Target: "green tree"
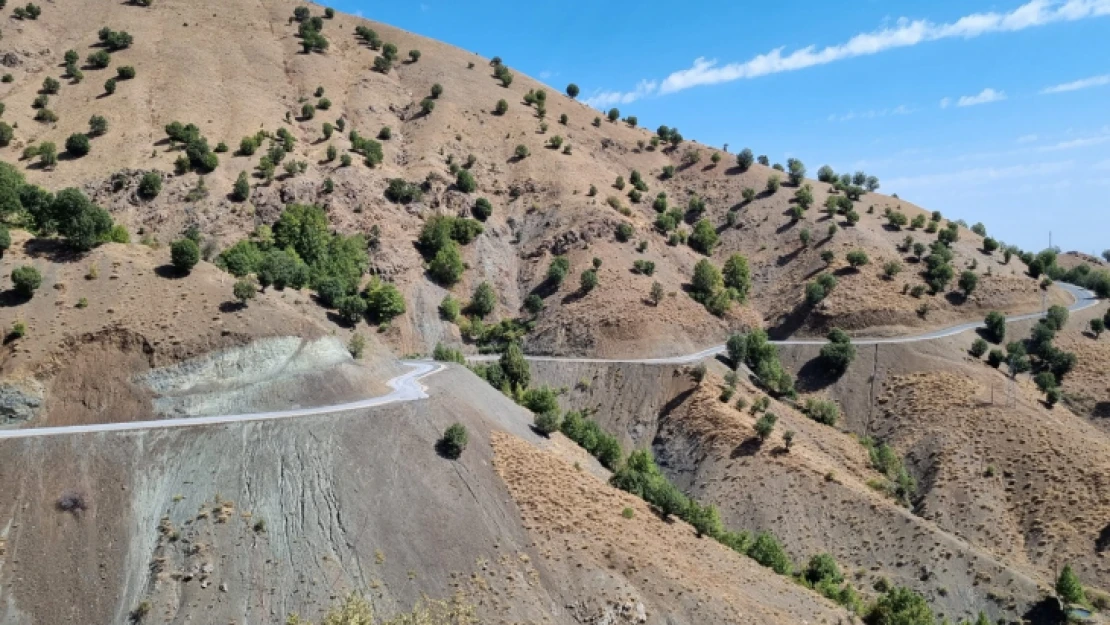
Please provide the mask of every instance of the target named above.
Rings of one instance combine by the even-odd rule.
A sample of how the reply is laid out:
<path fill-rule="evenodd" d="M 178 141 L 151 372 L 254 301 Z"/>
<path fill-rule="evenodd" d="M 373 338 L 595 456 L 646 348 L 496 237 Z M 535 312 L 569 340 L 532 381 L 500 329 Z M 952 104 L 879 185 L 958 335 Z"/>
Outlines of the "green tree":
<path fill-rule="evenodd" d="M 737 300 L 742 303 L 746 301 L 751 289 L 751 277 L 747 259 L 743 256 L 739 254 L 732 254 L 726 261 L 723 267 L 723 276 L 724 286 L 734 291 Z"/>
<path fill-rule="evenodd" d="M 985 323 L 985 328 L 989 338 L 996 344 L 1001 344 L 1006 335 L 1006 319 L 1004 315 L 997 311 L 992 311 L 986 316 Z"/>
<path fill-rule="evenodd" d="M 1059 305 L 1050 306 L 1043 322 L 1056 331 L 1062 330 L 1066 326 L 1069 316 L 1067 308 Z"/>
<path fill-rule="evenodd" d="M 97 115 L 93 115 L 89 121 L 90 130 L 89 135 L 94 137 L 103 135 L 107 131 L 108 125 L 107 121 L 103 116 Z"/>
<path fill-rule="evenodd" d="M 162 186 L 162 179 L 161 174 L 156 171 L 145 172 L 141 178 L 138 187 L 138 193 L 142 198 L 149 199 L 153 199 L 160 193 Z"/>
<path fill-rule="evenodd" d="M 489 200 L 483 197 L 479 197 L 476 201 L 473 209 L 473 213 L 478 220 L 485 221 L 492 215 L 493 207 Z"/>
<path fill-rule="evenodd" d="M 580 91 L 579 87 L 575 83 L 570 83 L 566 88 L 566 92 L 569 97 L 573 99 L 579 95 Z"/>
<path fill-rule="evenodd" d="M 76 249 L 82 251 L 90 250 L 102 241 L 112 228 L 113 223 L 109 214 L 101 208 L 92 203 L 82 192 L 72 187 L 61 191 L 52 199 L 47 210 L 48 220 L 53 223 L 59 233 Z"/>
<path fill-rule="evenodd" d="M 387 325 L 395 318 L 403 314 L 406 310 L 405 298 L 393 283 L 380 281 L 374 281 L 366 291 L 367 311 L 371 318 L 381 325 Z"/>
<path fill-rule="evenodd" d="M 714 227 L 707 219 L 702 219 L 697 222 L 689 239 L 689 243 L 692 248 L 708 256 L 712 254 L 715 247 L 718 241 L 718 236 Z"/>
<path fill-rule="evenodd" d="M 500 368 L 511 386 L 523 389 L 529 387 L 531 380 L 530 367 L 518 343 L 512 342 L 502 354 L 499 360 Z"/>
<path fill-rule="evenodd" d="M 583 271 L 580 277 L 580 288 L 583 293 L 588 293 L 598 286 L 598 275 L 596 269 L 588 269 Z"/>
<path fill-rule="evenodd" d="M 777 422 L 777 416 L 769 412 L 763 415 L 755 424 L 754 429 L 761 442 L 765 440 L 770 437 Z"/>
<path fill-rule="evenodd" d="M 0 258 L 2 258 L 5 253 L 11 246 L 11 238 L 10 233 L 7 227 L 1 224 L 0 225 Z"/>
<path fill-rule="evenodd" d="M 1058 577 L 1055 586 L 1056 592 L 1060 599 L 1066 603 L 1073 604 L 1082 604 L 1086 603 L 1086 599 L 1084 590 L 1077 576 L 1072 569 L 1069 564 L 1065 564 Z"/>
<path fill-rule="evenodd" d="M 844 580 L 834 557 L 827 553 L 823 553 L 812 556 L 803 574 L 804 579 L 811 585 L 815 587 L 819 584 L 823 582 L 840 585 Z"/>
<path fill-rule="evenodd" d="M 745 172 L 748 171 L 754 162 L 754 156 L 752 152 L 749 148 L 744 148 L 737 156 L 737 165 L 741 172 Z"/>
<path fill-rule="evenodd" d="M 608 112 L 607 117 L 610 122 L 614 122 L 618 120 L 620 116 L 619 109 L 615 108 L 611 108 Z"/>
<path fill-rule="evenodd" d="M 546 280 L 557 287 L 562 283 L 569 271 L 570 266 L 567 258 L 563 256 L 556 256 L 550 263 L 546 276 Z"/>
<path fill-rule="evenodd" d="M 718 510 L 714 505 L 710 504 L 703 506 L 693 500 L 689 500 L 688 506 L 683 517 L 695 530 L 698 537 L 707 536 L 715 538 L 721 535 L 724 529 Z"/>
<path fill-rule="evenodd" d="M 16 292 L 21 296 L 28 299 L 32 297 L 35 291 L 41 286 L 42 280 L 41 274 L 35 267 L 28 265 L 22 265 L 13 270 L 10 277 Z"/>
<path fill-rule="evenodd" d="M 964 292 L 964 297 L 967 299 L 977 286 L 979 278 L 978 275 L 971 271 L 965 271 L 961 273 L 958 283 L 959 288 Z"/>
<path fill-rule="evenodd" d="M 477 184 L 472 174 L 466 169 L 459 169 L 456 180 L 456 185 L 459 190 L 465 193 L 473 193 L 477 188 Z"/>
<path fill-rule="evenodd" d="M 478 286 L 474 292 L 468 307 L 469 312 L 480 318 L 484 318 L 490 314 L 496 309 L 497 301 L 497 295 L 492 285 L 488 281 L 483 281 Z"/>
<path fill-rule="evenodd" d="M 745 363 L 747 359 L 747 340 L 745 335 L 739 334 L 731 334 L 726 342 L 726 351 L 733 369 L 738 369 L 740 365 Z"/>
<path fill-rule="evenodd" d="M 838 328 L 834 328 L 828 335 L 829 342 L 822 347 L 820 354 L 822 359 L 830 369 L 841 374 L 849 367 L 856 355 L 856 350 L 848 335 Z"/>
<path fill-rule="evenodd" d="M 179 271 L 186 274 L 190 273 L 193 268 L 200 260 L 200 249 L 196 242 L 191 239 L 185 238 L 174 242 L 171 246 L 171 261 L 174 267 Z"/>
<path fill-rule="evenodd" d="M 935 625 L 935 618 L 925 599 L 920 595 L 905 587 L 895 587 L 879 598 L 869 611 L 864 620 L 869 625 Z"/>
<path fill-rule="evenodd" d="M 850 266 L 857 269 L 869 263 L 869 259 L 866 253 L 861 250 L 854 250 L 847 253 L 846 258 Z"/>
<path fill-rule="evenodd" d="M 771 174 L 768 178 L 766 184 L 766 189 L 767 193 L 772 195 L 776 193 L 780 188 L 781 182 L 777 174 Z"/>
<path fill-rule="evenodd" d="M 776 538 L 768 532 L 760 532 L 755 538 L 748 551 L 748 556 L 763 566 L 770 568 L 780 575 L 789 575 L 792 568 L 792 563 Z"/>
<path fill-rule="evenodd" d="M 232 199 L 238 202 L 246 201 L 250 196 L 251 189 L 247 175 L 245 171 L 242 171 L 238 176 L 233 186 Z"/>
<path fill-rule="evenodd" d="M 692 283 L 692 290 L 695 298 L 700 301 L 704 301 L 723 288 L 724 283 L 721 272 L 707 259 L 702 259 L 695 265 Z"/>
<path fill-rule="evenodd" d="M 802 162 L 794 157 L 787 160 L 787 169 L 790 183 L 795 186 L 799 186 L 803 182 L 806 172 L 806 168 Z"/>
<path fill-rule="evenodd" d="M 1103 332 L 1105 331 L 1106 327 L 1104 319 L 1095 317 L 1095 318 L 1090 320 L 1089 324 L 1091 331 L 1094 335 L 1096 339 L 1100 337 Z M 1 249 L 0 253 L 2 253 Z"/>
<path fill-rule="evenodd" d="M 976 358 L 980 358 L 987 353 L 989 346 L 987 342 L 981 338 L 976 338 L 970 349 L 970 354 Z"/>
<path fill-rule="evenodd" d="M 451 459 L 458 459 L 465 449 L 468 443 L 468 434 L 466 428 L 459 423 L 455 423 L 447 428 L 437 445 L 439 452 L 445 457 Z"/>
<path fill-rule="evenodd" d="M 233 287 L 233 296 L 241 305 L 245 306 L 249 300 L 254 299 L 257 293 L 257 284 L 252 280 L 244 278 L 236 281 Z"/>

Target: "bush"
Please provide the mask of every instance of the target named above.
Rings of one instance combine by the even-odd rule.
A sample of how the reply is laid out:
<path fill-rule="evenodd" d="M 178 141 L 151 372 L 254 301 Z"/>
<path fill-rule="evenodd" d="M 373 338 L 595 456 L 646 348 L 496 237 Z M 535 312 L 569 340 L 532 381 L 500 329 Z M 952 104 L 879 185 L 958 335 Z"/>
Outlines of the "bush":
<path fill-rule="evenodd" d="M 473 193 L 477 188 L 476 182 L 470 171 L 465 169 L 460 169 L 457 175 L 456 181 L 456 185 L 459 190 L 465 193 Z"/>
<path fill-rule="evenodd" d="M 589 269 L 582 272 L 580 276 L 580 288 L 583 293 L 588 293 L 598 286 L 598 275 L 595 269 Z"/>
<path fill-rule="evenodd" d="M 81 157 L 87 155 L 90 149 L 89 137 L 84 134 L 76 133 L 69 136 L 65 142 L 66 152 L 75 157 Z"/>
<path fill-rule="evenodd" d="M 610 122 L 615 122 L 619 119 L 620 115 L 619 109 L 615 108 L 611 108 L 607 113 L 607 117 Z"/>
<path fill-rule="evenodd" d="M 109 66 L 111 58 L 108 52 L 104 50 L 99 50 L 91 54 L 86 59 L 87 63 L 95 68 L 102 69 Z"/>
<path fill-rule="evenodd" d="M 763 566 L 770 568 L 780 575 L 789 575 L 792 567 L 789 557 L 774 536 L 768 532 L 759 532 L 748 551 L 748 556 Z"/>
<path fill-rule="evenodd" d="M 409 57 L 411 62 L 414 63 L 418 62 L 421 56 L 420 50 L 414 49 L 409 51 Z"/>
<path fill-rule="evenodd" d="M 773 174 L 768 177 L 766 185 L 766 191 L 770 194 L 774 194 L 779 190 L 781 183 L 779 178 L 777 174 Z"/>
<path fill-rule="evenodd" d="M 403 179 L 399 178 L 391 179 L 385 191 L 385 197 L 391 201 L 397 203 L 406 204 L 414 201 L 418 201 L 422 196 L 422 192 L 419 185 L 413 183 L 409 183 Z"/>
<path fill-rule="evenodd" d="M 471 300 L 468 306 L 468 311 L 479 318 L 484 318 L 490 314 L 495 310 L 497 303 L 497 296 L 495 290 L 489 282 L 483 281 L 479 285 L 475 290 Z"/>
<path fill-rule="evenodd" d="M 1091 331 L 1097 340 L 1106 329 L 1105 320 L 1101 318 L 1095 318 L 1090 320 L 1089 325 Z M 2 249 L 0 249 L 0 253 L 2 253 Z"/>
<path fill-rule="evenodd" d="M 140 180 L 138 187 L 138 194 L 145 199 L 153 199 L 159 194 L 162 188 L 162 177 L 157 171 L 152 171 L 144 174 Z"/>
<path fill-rule="evenodd" d="M 752 152 L 749 148 L 745 148 L 737 155 L 737 164 L 739 169 L 743 172 L 748 171 L 754 162 L 754 156 Z"/>
<path fill-rule="evenodd" d="M 689 243 L 692 248 L 707 256 L 712 255 L 714 248 L 718 241 L 718 236 L 714 227 L 707 219 L 702 219 L 697 222 L 689 239 Z"/>
<path fill-rule="evenodd" d="M 754 427 L 755 431 L 761 442 L 770 437 L 777 422 L 777 416 L 772 413 L 766 413 L 755 423 Z"/>
<path fill-rule="evenodd" d="M 373 65 L 373 70 L 383 74 L 388 74 L 392 67 L 392 63 L 389 59 L 383 56 L 378 56 L 374 58 Z"/>
<path fill-rule="evenodd" d="M 520 144 L 515 147 L 514 153 L 516 158 L 521 160 L 528 157 L 530 153 L 527 147 L 522 144 Z"/>
<path fill-rule="evenodd" d="M 439 283 L 448 286 L 452 285 L 460 279 L 465 269 L 458 246 L 455 242 L 450 241 L 447 245 L 443 246 L 434 256 L 428 267 L 429 274 Z"/>
<path fill-rule="evenodd" d="M 973 343 L 970 349 L 970 354 L 976 358 L 980 358 L 987 353 L 989 346 L 987 342 L 981 338 L 977 338 Z"/>
<path fill-rule="evenodd" d="M 806 400 L 804 410 L 805 414 L 810 418 L 819 423 L 830 426 L 835 426 L 840 416 L 840 411 L 837 405 L 832 401 L 810 398 Z"/>
<path fill-rule="evenodd" d="M 440 453 L 445 457 L 451 459 L 458 459 L 468 444 L 468 434 L 465 426 L 455 423 L 447 428 L 437 445 Z"/>
<path fill-rule="evenodd" d="M 991 349 L 988 355 L 988 364 L 997 369 L 1006 359 L 1005 353 L 1001 350 L 996 348 L 997 349 Z"/>
<path fill-rule="evenodd" d="M 241 305 L 245 305 L 251 299 L 255 298 L 257 291 L 257 284 L 252 280 L 244 278 L 237 280 L 233 286 L 233 296 Z"/>
<path fill-rule="evenodd" d="M 856 350 L 848 335 L 838 328 L 834 328 L 828 335 L 829 342 L 823 346 L 820 352 L 821 358 L 832 371 L 842 374 L 856 357 Z"/>
<path fill-rule="evenodd" d="M 869 625 L 935 625 L 935 618 L 925 599 L 920 595 L 910 589 L 902 587 L 897 587 L 890 590 L 876 601 L 868 612 L 864 620 Z"/>
<path fill-rule="evenodd" d="M 190 273 L 193 268 L 200 260 L 200 249 L 196 242 L 191 239 L 185 238 L 174 242 L 171 246 L 171 261 L 174 267 L 179 271 L 186 274 Z"/>
<path fill-rule="evenodd" d="M 429 115 L 433 111 L 435 107 L 435 100 L 428 98 L 424 98 L 420 104 L 422 113 L 425 115 Z"/>
<path fill-rule="evenodd" d="M 13 270 L 11 274 L 11 281 L 16 292 L 23 297 L 27 298 L 31 298 L 36 290 L 41 286 L 42 280 L 40 272 L 34 266 L 24 265 Z"/>
<path fill-rule="evenodd" d="M 371 319 L 381 325 L 386 326 L 395 318 L 403 314 L 406 309 L 405 299 L 396 286 L 390 283 L 374 279 L 364 292 L 367 304 L 367 312 Z"/>

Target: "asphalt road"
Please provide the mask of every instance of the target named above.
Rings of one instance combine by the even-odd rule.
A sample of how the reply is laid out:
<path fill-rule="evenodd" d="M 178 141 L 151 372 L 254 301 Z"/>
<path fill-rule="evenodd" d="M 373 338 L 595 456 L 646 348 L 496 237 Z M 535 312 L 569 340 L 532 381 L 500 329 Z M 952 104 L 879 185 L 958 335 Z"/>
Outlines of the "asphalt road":
<path fill-rule="evenodd" d="M 374 407 L 399 402 L 412 401 L 426 398 L 425 388 L 419 381 L 441 370 L 445 367 L 439 363 L 416 361 L 403 361 L 404 365 L 413 369 L 386 382 L 393 390 L 388 394 L 358 401 L 335 405 L 236 415 L 226 415 L 117 423 L 111 423 L 26 429 L 0 430 L 0 439 L 37 437 L 54 435 L 159 429 L 279 419 L 341 412 Z"/>
<path fill-rule="evenodd" d="M 421 361 L 402 361 L 413 370 L 386 382 L 394 391 L 382 396 L 341 404 L 258 413 L 115 423 L 23 429 L 0 430 L 0 439 L 25 438 L 56 435 L 172 428 L 279 419 L 334 413 L 374 407 L 399 402 L 419 400 L 427 397 L 421 380 L 443 369 L 443 364 Z M 670 357 L 642 359 L 615 359 L 526 356 L 529 361 L 547 361 L 587 363 L 690 364 L 726 352 L 724 344 L 713 346 L 695 353 Z M 868 338 L 852 339 L 855 345 L 867 345 L 918 342 L 947 337 L 985 326 L 982 322 L 964 324 L 917 335 L 888 338 Z M 1068 310 L 1075 312 L 1096 305 L 1098 301 L 1094 294 L 1082 288 L 1060 283 L 1076 298 Z M 825 340 L 796 340 L 770 341 L 778 345 L 823 345 Z M 1043 312 L 1007 317 L 1007 323 L 1044 317 Z M 498 355 L 468 357 L 470 361 L 496 361 Z"/>
<path fill-rule="evenodd" d="M 612 363 L 659 364 L 688 364 L 697 362 L 726 352 L 726 345 L 719 344 L 691 354 L 669 357 L 642 359 L 615 359 L 533 356 L 526 356 L 526 360 L 540 362 Z M 852 343 L 859 346 L 866 345 L 908 343 L 932 340 L 948 337 L 986 326 L 983 322 L 972 322 L 915 335 L 884 338 L 853 338 Z M 1082 288 L 1063 283 L 1057 283 L 1075 298 L 1075 302 L 1069 307 L 1069 311 L 1076 312 L 1096 305 L 1098 300 L 1094 293 Z M 824 345 L 827 341 L 823 339 L 788 339 L 768 342 L 778 345 Z M 1044 317 L 1044 313 L 1031 313 L 1007 317 L 1007 323 L 1011 323 Z M 493 361 L 498 359 L 499 355 L 478 355 L 466 357 L 471 362 Z"/>

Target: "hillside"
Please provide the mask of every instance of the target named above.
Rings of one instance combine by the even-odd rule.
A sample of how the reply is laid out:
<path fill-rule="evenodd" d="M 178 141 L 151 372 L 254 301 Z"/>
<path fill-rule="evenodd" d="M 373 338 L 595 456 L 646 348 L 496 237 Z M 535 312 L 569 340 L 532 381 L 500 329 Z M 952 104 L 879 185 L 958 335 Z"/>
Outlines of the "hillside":
<path fill-rule="evenodd" d="M 797 224 L 787 215 L 795 189 L 787 184 L 774 194 L 763 191 L 773 170 L 757 163 L 742 173 L 733 155 L 688 140 L 675 147 L 650 147 L 652 132 L 623 121 L 593 123 L 600 113 L 518 73 L 507 88 L 492 75 L 488 59 L 384 25 L 338 14 L 322 22 L 329 44 L 325 53 L 302 54 L 292 3 L 269 0 L 251 6 L 165 0 L 148 7 L 69 0 L 46 8 L 37 20 L 11 20 L 3 41 L 12 82 L 0 84 L 5 120 L 16 127 L 15 138 L 0 157 L 17 165 L 32 182 L 53 190 L 77 185 L 139 238 L 167 243 L 195 225 L 214 254 L 262 225 L 270 225 L 289 202 L 318 203 L 338 231 L 372 238 L 372 271 L 399 285 L 409 306 L 381 338 L 402 353 L 429 351 L 437 341 L 460 343 L 459 328 L 440 319 L 437 307 L 448 291 L 429 278 L 414 240 L 432 214 L 468 215 L 478 197 L 488 198 L 493 208 L 482 235 L 461 250 L 468 268 L 450 292 L 465 303 L 482 280 L 494 285 L 498 306 L 489 320 L 529 316 L 521 307 L 533 291 L 544 295 L 544 310 L 536 315 L 524 343 L 531 352 L 645 356 L 687 352 L 724 339 L 729 330 L 765 324 L 781 332 L 822 331 L 833 325 L 872 335 L 978 318 L 987 307 L 1024 312 L 1038 307 L 1042 292 L 1021 266 L 978 251 L 983 238 L 961 227 L 953 266 L 982 274 L 977 292 L 967 301 L 950 293 L 912 298 L 909 285 L 923 284 L 913 252 L 896 250 L 906 235 L 927 244 L 935 235 L 886 229 L 883 214 L 888 207 L 912 219 L 922 210 L 899 199 L 869 192 L 853 205 L 861 220 L 852 228 L 838 215 L 839 230 L 828 238 L 829 218 L 821 212 L 831 185 L 810 180 L 814 204 Z M 712 259 L 719 267 L 735 251 L 748 256 L 753 284 L 748 302 L 717 318 L 685 294 L 700 254 L 684 244 L 672 245 L 655 228 L 654 197 L 664 191 L 670 206 L 685 210 L 692 195 L 705 200 L 705 216 L 720 234 Z M 194 123 L 213 149 L 220 141 L 229 147 L 197 193 L 198 173 L 175 174 L 175 163 L 184 151 L 167 140 L 166 125 Z M 242 137 L 281 128 L 296 140 L 286 161 L 305 161 L 304 172 L 263 180 L 252 173 L 267 150 L 264 144 L 252 157 L 235 154 Z M 107 70 L 85 66 L 79 83 L 63 78 L 62 52 L 73 49 L 81 59 L 100 48 L 97 32 L 105 27 L 133 35 L 131 46 L 113 53 Z M 325 159 L 330 145 L 341 155 L 351 150 L 350 132 L 374 138 L 384 126 L 391 129 L 380 166 L 367 167 L 358 153 L 349 167 Z M 804 283 L 826 269 L 822 251 L 837 255 L 830 268 L 840 284 L 815 310 L 804 305 Z M 386 74 L 370 70 L 377 52 L 355 35 L 355 27 L 370 27 L 402 56 Z M 91 140 L 91 154 L 75 159 L 62 150 L 68 136 L 87 131 L 92 115 L 104 116 L 109 130 Z M 32 104 L 48 76 L 62 83 L 47 105 L 59 118 L 55 123 L 37 122 Z M 383 193 L 394 178 L 424 185 L 422 200 L 395 205 Z M 54 142 L 62 156 L 56 167 L 42 167 L 33 159 L 20 159 L 25 147 Z M 548 264 L 557 253 L 570 259 L 569 277 L 559 289 L 542 288 Z M 638 204 L 613 185 L 618 176 L 628 180 L 639 170 L 648 189 Z M 472 158 L 476 191 L 464 194 L 454 183 L 452 169 Z M 145 199 L 136 191 L 143 172 L 158 171 L 165 187 L 155 199 Z M 600 258 L 599 287 L 582 297 L 576 278 Z M 249 202 L 235 202 L 229 194 L 241 171 L 252 175 Z M 125 64 L 137 74 L 106 95 L 103 82 Z M 872 261 L 858 272 L 846 268 L 844 258 L 850 250 L 864 250 Z M 537 88 L 547 90 L 544 119 L 523 98 Z M 879 279 L 884 263 L 898 258 L 907 269 L 894 280 Z M 436 83 L 443 89 L 429 114 L 419 107 Z M 646 302 L 654 280 L 668 294 L 657 307 Z M 631 273 L 634 260 L 654 262 L 654 277 Z M 306 120 L 301 108 L 323 98 L 331 103 Z M 616 228 L 626 222 L 635 230 L 627 243 L 617 241 Z M 572 147 L 570 153 L 544 146 L 556 134 Z M 344 121 L 344 129 L 324 140 L 323 124 Z M 812 243 L 804 250 L 799 242 L 801 230 L 811 230 Z M 493 114 L 499 98 L 509 103 L 504 115 Z M 750 203 L 741 197 L 746 186 L 759 192 Z M 525 145 L 531 156 L 515 158 L 516 145 Z M 417 63 L 406 59 L 410 48 L 422 52 Z M 674 177 L 664 180 L 665 167 L 675 167 Z"/>

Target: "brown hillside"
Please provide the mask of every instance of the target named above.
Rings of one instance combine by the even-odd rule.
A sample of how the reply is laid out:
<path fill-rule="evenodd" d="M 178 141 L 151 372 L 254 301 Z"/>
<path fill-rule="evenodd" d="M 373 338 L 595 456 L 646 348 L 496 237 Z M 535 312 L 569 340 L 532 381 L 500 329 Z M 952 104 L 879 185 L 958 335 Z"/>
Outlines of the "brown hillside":
<path fill-rule="evenodd" d="M 924 319 L 915 312 L 921 302 L 902 294 L 903 282 L 916 281 L 912 263 L 899 281 L 881 282 L 873 277 L 906 233 L 884 230 L 881 217 L 886 206 L 915 216 L 919 209 L 894 198 L 869 193 L 855 206 L 863 221 L 825 241 L 826 217 L 818 215 L 829 185 L 812 181 L 816 203 L 802 223 L 792 225 L 786 214 L 793 188 L 743 204 L 741 188 L 763 189 L 771 169 L 758 165 L 741 174 L 728 153 L 717 167 L 708 162 L 713 149 L 690 142 L 675 149 L 639 149 L 652 133 L 622 123 L 591 124 L 599 113 L 548 88 L 546 134 L 534 109 L 521 101 L 526 91 L 546 87 L 520 74 L 507 89 L 492 77 L 487 59 L 383 25 L 341 15 L 324 23 L 330 46 L 325 54 L 303 54 L 291 19 L 293 4 L 276 0 L 230 6 L 211 0 L 162 0 L 150 7 L 67 0 L 47 6 L 37 21 L 11 21 L 2 44 L 14 82 L 0 84 L 8 122 L 18 125 L 15 141 L 0 156 L 23 167 L 31 180 L 52 189 L 80 185 L 134 232 L 168 241 L 195 224 L 221 247 L 275 218 L 288 201 L 322 203 L 339 231 L 368 233 L 379 227 L 381 243 L 372 253 L 373 269 L 402 286 L 410 307 L 385 339 L 402 352 L 426 351 L 439 340 L 458 341 L 458 329 L 440 320 L 435 308 L 447 291 L 427 280 L 413 241 L 425 217 L 438 212 L 466 214 L 478 195 L 489 198 L 495 208 L 483 235 L 463 251 L 470 268 L 453 291 L 464 301 L 479 282 L 489 279 L 499 292 L 501 316 L 516 316 L 525 297 L 539 285 L 552 254 L 567 254 L 573 269 L 560 292 L 550 295 L 527 344 L 533 352 L 627 355 L 672 354 L 721 341 L 729 329 L 758 324 L 757 313 L 741 307 L 719 320 L 681 292 L 700 256 L 683 244 L 672 248 L 653 229 L 652 197 L 665 190 L 672 205 L 684 206 L 692 193 L 707 199 L 707 217 L 720 226 L 722 243 L 713 257 L 719 263 L 737 250 L 751 257 L 755 284 L 751 307 L 783 332 L 841 325 L 857 331 L 886 332 L 978 317 L 984 305 L 1014 311 L 1034 309 L 1041 298 L 1033 280 L 1022 277 L 1017 262 L 1005 266 L 977 251 L 979 237 L 963 229 L 956 250 L 959 267 L 978 259 L 980 273 L 991 267 L 971 304 L 929 297 L 934 312 Z M 307 173 L 256 185 L 249 203 L 234 203 L 226 196 L 240 171 L 252 172 L 265 149 L 250 157 L 233 155 L 242 136 L 283 127 L 298 139 L 290 159 L 307 161 Z M 66 80 L 48 106 L 60 116 L 54 124 L 35 122 L 31 105 L 45 77 L 62 75 L 61 55 L 71 48 L 83 58 L 97 45 L 97 31 L 103 26 L 132 33 L 133 46 L 115 53 L 109 70 L 84 69 L 85 79 L 76 85 Z M 210 194 L 194 202 L 184 198 L 197 184 L 196 174 L 173 175 L 173 162 L 181 153 L 166 142 L 163 127 L 171 121 L 196 124 L 212 146 L 223 141 L 233 150 L 220 155 L 220 166 L 205 179 Z M 818 252 L 833 248 L 842 262 L 846 250 L 866 249 L 873 261 L 861 274 L 845 274 L 832 298 L 810 318 L 796 314 L 804 281 L 823 268 Z M 324 142 L 320 127 L 340 119 L 366 137 L 389 125 L 394 135 L 384 143 L 385 161 L 379 168 L 323 162 L 328 144 L 344 151 L 351 146 L 345 131 Z M 19 158 L 24 146 L 50 140 L 61 147 L 69 134 L 84 131 L 94 113 L 108 118 L 108 134 L 93 139 L 92 154 L 45 170 Z M 354 36 L 357 25 L 369 25 L 402 52 L 421 49 L 419 63 L 400 62 L 386 75 L 369 70 L 375 53 Z M 428 183 L 423 200 L 407 206 L 389 203 L 382 194 L 389 178 Z M 449 162 L 462 163 L 474 154 L 478 192 L 464 195 L 450 184 Z M 633 204 L 612 182 L 640 170 L 650 188 L 641 204 Z M 575 295 L 578 275 L 596 257 L 602 259 L 601 287 L 581 299 Z M 135 191 L 141 171 L 162 171 L 166 185 L 157 200 L 141 200 Z M 102 82 L 124 63 L 136 67 L 137 75 L 106 96 Z M 314 102 L 317 86 L 333 104 L 310 120 L 299 120 L 301 102 Z M 654 279 L 673 294 L 657 309 L 644 302 Z M 436 82 L 445 90 L 430 115 L 421 114 L 418 105 Z M 657 263 L 655 278 L 631 275 L 632 260 L 643 258 Z M 629 243 L 616 243 L 614 229 L 629 221 L 637 231 Z M 543 146 L 556 134 L 574 147 L 570 155 Z M 815 245 L 802 251 L 796 242 L 803 226 L 813 230 Z M 683 168 L 680 160 L 689 149 L 702 153 L 699 164 Z M 626 217 L 605 203 L 611 195 L 631 211 Z M 505 116 L 490 114 L 501 97 L 510 103 Z M 659 179 L 666 164 L 679 168 L 673 180 Z M 512 158 L 517 144 L 529 147 L 529 158 Z M 725 214 L 737 210 L 737 226 L 726 228 Z M 335 193 L 322 192 L 324 178 L 334 179 Z M 634 251 L 640 239 L 649 243 L 644 253 Z M 932 236 L 911 232 L 921 242 Z"/>

